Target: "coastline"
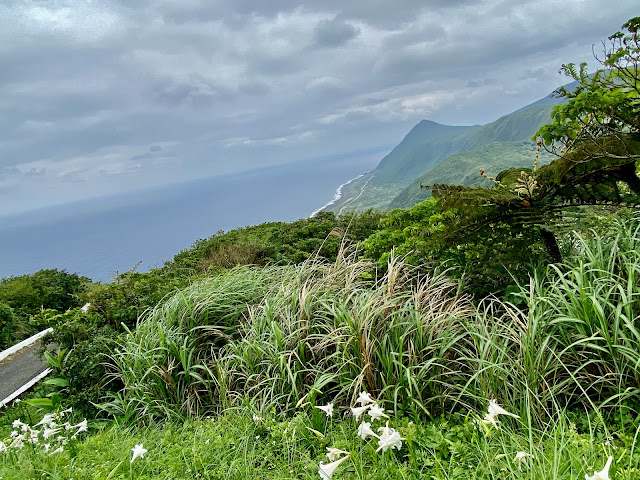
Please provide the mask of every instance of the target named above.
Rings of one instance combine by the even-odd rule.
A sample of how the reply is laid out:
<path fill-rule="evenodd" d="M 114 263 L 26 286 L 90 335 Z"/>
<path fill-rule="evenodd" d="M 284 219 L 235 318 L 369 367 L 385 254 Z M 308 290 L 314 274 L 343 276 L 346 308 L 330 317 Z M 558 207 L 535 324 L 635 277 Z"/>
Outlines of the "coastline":
<path fill-rule="evenodd" d="M 336 191 L 332 200 L 320 208 L 312 212 L 309 218 L 315 217 L 319 213 L 323 211 L 329 211 L 333 208 L 348 201 L 352 196 L 350 190 L 349 192 L 349 187 L 353 185 L 356 181 L 368 175 L 372 174 L 373 170 L 372 170 L 361 173 L 361 174 L 345 183 L 341 184 Z"/>

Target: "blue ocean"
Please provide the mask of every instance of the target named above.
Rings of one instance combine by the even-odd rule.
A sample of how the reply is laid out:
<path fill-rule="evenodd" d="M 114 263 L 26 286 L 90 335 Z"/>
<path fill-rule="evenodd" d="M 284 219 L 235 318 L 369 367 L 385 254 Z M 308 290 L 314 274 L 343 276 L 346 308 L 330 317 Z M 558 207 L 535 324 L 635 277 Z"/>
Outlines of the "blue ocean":
<path fill-rule="evenodd" d="M 139 263 L 136 271 L 147 271 L 168 261 L 178 252 L 191 246 L 197 238 L 207 238 L 219 231 L 271 221 L 289 221 L 310 216 L 316 210 L 331 201 L 340 185 L 375 166 L 371 159 L 349 161 L 318 162 L 304 165 L 288 165 L 211 178 L 123 196 L 104 198 L 34 211 L 18 216 L 0 218 L 0 278 L 31 273 L 44 268 L 64 269 L 103 282 L 111 280 L 116 273 L 130 270 Z"/>

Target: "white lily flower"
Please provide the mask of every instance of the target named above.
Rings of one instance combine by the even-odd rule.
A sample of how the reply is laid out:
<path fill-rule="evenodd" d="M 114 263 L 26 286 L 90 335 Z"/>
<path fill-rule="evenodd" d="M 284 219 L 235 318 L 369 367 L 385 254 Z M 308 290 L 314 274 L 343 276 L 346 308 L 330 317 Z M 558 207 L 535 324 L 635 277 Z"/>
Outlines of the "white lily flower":
<path fill-rule="evenodd" d="M 613 456 L 609 456 L 607 461 L 602 471 L 598 472 L 594 472 L 594 476 L 589 476 L 585 473 L 585 480 L 610 480 L 609 474 L 609 470 L 611 466 L 613 460 Z"/>
<path fill-rule="evenodd" d="M 516 418 L 520 418 L 518 415 L 511 413 L 507 411 L 498 404 L 496 400 L 490 400 L 488 410 L 489 415 L 493 416 L 494 418 L 499 415 L 505 415 L 510 416 Z"/>
<path fill-rule="evenodd" d="M 367 410 L 372 406 L 370 405 L 363 405 L 365 406 L 357 407 L 351 407 L 351 411 L 357 421 L 360 417 Z"/>
<path fill-rule="evenodd" d="M 46 454 L 48 452 L 50 448 L 50 444 L 48 443 L 46 444 L 43 445 L 43 447 Z"/>
<path fill-rule="evenodd" d="M 387 421 L 385 426 L 378 429 L 381 434 L 379 438 L 378 444 L 379 446 L 376 452 L 378 452 L 381 450 L 385 451 L 389 448 L 395 448 L 400 450 L 402 446 L 402 440 L 407 440 L 401 437 L 399 433 L 394 429 L 390 428 Z"/>
<path fill-rule="evenodd" d="M 80 433 L 84 432 L 88 430 L 87 420 L 86 417 L 83 421 L 76 425 L 72 426 L 72 428 L 77 428 L 77 430 L 75 434 L 76 435 Z"/>
<path fill-rule="evenodd" d="M 3 443 L 5 442 L 0 441 L 0 453 L 4 453 L 7 452 L 7 446 Z"/>
<path fill-rule="evenodd" d="M 370 408 L 367 414 L 371 417 L 372 421 L 382 418 L 382 417 L 389 418 L 380 407 L 377 403 L 374 403 Z"/>
<path fill-rule="evenodd" d="M 130 461 L 131 464 L 137 457 L 143 458 L 145 453 L 147 453 L 148 450 L 144 448 L 142 444 L 138 444 L 140 445 L 136 445 L 130 450 L 134 453 Z"/>
<path fill-rule="evenodd" d="M 16 429 L 21 427 L 26 424 L 24 424 L 24 423 L 19 420 L 21 419 L 17 419 L 12 422 L 12 428 Z"/>
<path fill-rule="evenodd" d="M 47 439 L 52 436 L 59 432 L 61 430 L 59 427 L 55 428 L 48 428 L 46 426 L 43 430 L 43 438 L 46 439 Z"/>
<path fill-rule="evenodd" d="M 333 403 L 330 403 L 324 406 L 315 406 L 315 408 L 319 409 L 325 412 L 327 416 L 328 417 L 332 417 L 334 408 Z"/>
<path fill-rule="evenodd" d="M 19 432 L 15 430 L 12 430 L 10 434 L 10 437 L 13 438 L 17 437 L 19 434 Z"/>
<path fill-rule="evenodd" d="M 53 455 L 57 453 L 62 453 L 64 450 L 63 446 L 61 446 L 51 452 L 49 455 Z"/>
<path fill-rule="evenodd" d="M 21 435 L 16 436 L 9 446 L 9 448 L 15 448 L 22 449 L 24 445 L 23 441 L 25 436 Z"/>
<path fill-rule="evenodd" d="M 57 415 L 55 414 L 50 413 L 43 416 L 43 418 L 34 426 L 49 425 L 54 424 L 55 420 L 57 419 Z"/>
<path fill-rule="evenodd" d="M 488 412 L 483 419 L 477 419 L 476 418 L 475 423 L 479 424 L 492 425 L 497 428 L 498 426 L 498 422 L 494 415 L 489 414 Z"/>
<path fill-rule="evenodd" d="M 365 391 L 361 391 L 363 392 L 360 392 L 356 401 L 356 403 L 360 403 L 362 406 L 370 404 L 375 403 L 375 400 Z"/>
<path fill-rule="evenodd" d="M 371 428 L 371 424 L 367 422 L 363 422 L 359 425 L 357 433 L 364 441 L 369 436 L 374 436 L 372 437 L 380 438 Z"/>
<path fill-rule="evenodd" d="M 322 480 L 330 480 L 338 467 L 346 460 L 351 457 L 348 455 L 331 463 L 325 464 L 322 462 L 319 463 L 319 470 L 318 472 Z"/>
<path fill-rule="evenodd" d="M 87 312 L 90 306 L 90 303 L 88 303 L 84 304 L 81 308 L 81 310 L 83 313 L 87 313 Z"/>
<path fill-rule="evenodd" d="M 522 464 L 525 463 L 526 459 L 530 457 L 533 458 L 531 454 L 528 453 L 523 451 L 519 451 L 515 456 L 513 461 L 518 464 L 518 468 L 521 469 Z"/>
<path fill-rule="evenodd" d="M 337 460 L 340 455 L 344 454 L 348 455 L 350 454 L 349 452 L 334 448 L 330 447 L 327 447 L 327 449 L 328 453 L 326 454 L 330 462 Z"/>

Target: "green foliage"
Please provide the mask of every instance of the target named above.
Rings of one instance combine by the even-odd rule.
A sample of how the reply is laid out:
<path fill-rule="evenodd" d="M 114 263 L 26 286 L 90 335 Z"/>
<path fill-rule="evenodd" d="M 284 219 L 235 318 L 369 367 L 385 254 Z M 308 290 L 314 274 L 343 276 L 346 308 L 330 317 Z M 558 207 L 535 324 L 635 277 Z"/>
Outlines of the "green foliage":
<path fill-rule="evenodd" d="M 11 307 L 3 302 L 0 302 L 0 351 L 12 345 L 14 338 L 14 331 L 16 327 L 16 317 Z"/>
<path fill-rule="evenodd" d="M 542 127 L 536 134 L 552 152 L 562 156 L 567 151 L 581 151 L 584 158 L 617 158 L 636 159 L 640 158 L 640 153 L 637 146 L 624 149 L 631 142 L 640 143 L 640 78 L 638 71 L 640 57 L 640 16 L 631 19 L 622 26 L 625 31 L 619 31 L 609 37 L 609 44 L 604 44 L 603 58 L 596 58 L 602 67 L 589 76 L 587 72 L 587 63 L 582 63 L 579 67 L 572 63 L 562 65 L 562 71 L 578 83 L 575 89 L 560 88 L 556 94 L 567 99 L 566 104 L 555 107 L 552 114 L 553 122 Z M 637 194 L 640 189 L 634 188 Z"/>
<path fill-rule="evenodd" d="M 63 270 L 50 269 L 37 271 L 33 274 L 11 277 L 0 280 L 0 304 L 10 307 L 14 318 L 4 325 L 0 317 L 0 347 L 11 345 L 37 332 L 33 323 L 29 322 L 30 316 L 39 314 L 42 309 L 49 309 L 60 313 L 82 304 L 81 298 L 91 283 L 90 279 L 74 274 L 70 274 Z M 1 308 L 0 316 L 8 319 L 6 308 Z"/>
<path fill-rule="evenodd" d="M 181 270 L 190 269 L 198 272 L 215 271 L 231 268 L 237 265 L 255 265 L 299 263 L 318 255 L 330 261 L 334 261 L 343 241 L 359 242 L 375 231 L 382 215 L 376 212 L 367 211 L 359 214 L 348 214 L 337 216 L 330 212 L 321 212 L 314 217 L 303 219 L 288 223 L 274 222 L 232 230 L 226 233 L 220 232 L 206 240 L 199 240 L 189 249 L 179 253 L 166 267 Z"/>
<path fill-rule="evenodd" d="M 466 186 L 475 186 L 490 187 L 492 182 L 477 173 L 481 166 L 486 172 L 498 172 L 512 167 L 525 168 L 530 168 L 536 155 L 536 147 L 534 143 L 527 141 L 519 141 L 517 142 L 494 142 L 475 149 L 457 153 L 447 158 L 418 178 L 390 203 L 390 208 L 409 208 L 431 196 L 431 191 L 419 187 L 423 185 L 446 184 L 454 184 Z M 539 164 L 547 163 L 555 157 L 545 152 L 540 157 Z"/>
<path fill-rule="evenodd" d="M 189 275 L 179 275 L 173 271 L 166 269 L 155 269 L 147 273 L 129 272 L 121 274 L 110 283 L 96 286 L 87 293 L 87 301 L 91 304 L 90 313 L 100 316 L 99 326 L 104 324 L 116 329 L 120 328 L 121 324 L 131 327 L 135 325 L 140 314 L 158 304 L 163 298 L 181 288 L 189 284 Z"/>
<path fill-rule="evenodd" d="M 350 453 L 350 458 L 339 467 L 333 478 L 348 479 L 405 479 L 500 480 L 543 479 L 574 480 L 601 470 L 609 454 L 615 457 L 609 475 L 616 480 L 636 480 L 640 461 L 637 445 L 637 419 L 629 424 L 617 423 L 603 427 L 596 410 L 590 415 L 578 412 L 561 413 L 543 429 L 534 429 L 525 422 L 504 423 L 487 437 L 471 419 L 477 413 L 464 411 L 428 422 L 413 423 L 403 418 L 393 418 L 391 422 L 405 440 L 400 451 L 376 452 L 377 440 L 370 438 L 364 441 L 355 435 L 357 424 L 348 413 L 345 419 L 317 425 L 312 415 L 304 411 L 283 419 L 276 419 L 271 412 L 264 412 L 254 419 L 255 412 L 248 408 L 242 408 L 211 419 L 135 429 L 116 423 L 102 427 L 89 423 L 89 431 L 80 438 L 70 438 L 62 453 L 46 454 L 41 445 L 27 444 L 4 455 L 0 467 L 0 476 L 14 480 L 57 478 L 72 478 L 77 480 L 142 478 L 151 480 L 230 479 L 293 479 L 317 480 L 319 463 L 327 464 L 326 447 L 339 448 Z M 29 418 L 22 413 L 11 411 L 0 419 L 0 439 L 8 438 L 12 420 Z M 148 453 L 131 462 L 133 445 L 143 445 Z M 531 454 L 522 463 L 515 459 L 517 451 Z M 30 423 L 36 424 L 42 415 L 33 415 Z"/>
<path fill-rule="evenodd" d="M 448 275 L 458 278 L 463 278 L 465 291 L 478 299 L 489 295 L 502 296 L 516 280 L 525 281 L 546 255 L 534 230 L 519 230 L 506 222 L 489 224 L 486 228 L 481 228 L 465 237 L 443 241 L 452 226 L 458 224 L 463 217 L 455 208 L 443 209 L 438 207 L 436 199 L 431 198 L 408 209 L 400 209 L 390 212 L 380 225 L 380 230 L 362 243 L 363 253 L 366 257 L 377 260 L 383 269 L 392 250 L 412 265 L 447 271 Z"/>
<path fill-rule="evenodd" d="M 0 281 L 0 300 L 12 307 L 17 315 L 26 316 L 35 314 L 42 308 L 56 310 L 60 312 L 82 305 L 81 295 L 86 291 L 91 282 L 88 278 L 68 273 L 64 270 L 49 269 L 39 271 L 29 275 L 5 278 Z"/>

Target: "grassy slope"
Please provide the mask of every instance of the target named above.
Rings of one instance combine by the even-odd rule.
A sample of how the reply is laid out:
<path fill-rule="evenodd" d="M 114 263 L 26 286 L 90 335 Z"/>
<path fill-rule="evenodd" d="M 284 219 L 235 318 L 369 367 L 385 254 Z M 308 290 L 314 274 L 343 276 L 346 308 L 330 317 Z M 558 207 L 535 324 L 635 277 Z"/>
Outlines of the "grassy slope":
<path fill-rule="evenodd" d="M 529 140 L 539 127 L 550 121 L 551 105 L 541 105 L 512 113 L 484 126 L 467 128 L 456 135 L 446 138 L 436 138 L 421 142 L 413 135 L 411 143 L 403 146 L 400 144 L 392 153 L 387 156 L 373 172 L 373 176 L 358 199 L 348 204 L 347 210 L 363 210 L 371 208 L 384 210 L 396 205 L 395 198 L 399 196 L 408 197 L 403 191 L 412 185 L 414 181 L 452 155 L 475 150 L 495 142 L 510 142 L 514 144 L 510 146 L 505 143 L 501 155 L 512 158 L 522 158 L 520 142 Z M 491 163 L 491 151 L 485 158 L 475 151 L 472 159 L 464 160 L 464 156 L 456 158 L 470 166 L 464 170 L 458 169 L 458 176 L 475 175 L 480 167 Z M 511 146 L 516 146 L 515 151 L 511 151 Z"/>
<path fill-rule="evenodd" d="M 519 141 L 515 142 L 494 142 L 472 150 L 455 154 L 447 158 L 435 167 L 416 179 L 390 203 L 389 208 L 409 208 L 431 196 L 431 191 L 427 189 L 421 189 L 419 185 L 448 184 L 455 184 L 467 186 L 491 186 L 491 182 L 485 179 L 479 175 L 479 168 L 483 168 L 488 175 L 495 177 L 500 171 L 512 167 L 531 167 L 534 161 L 535 145 L 527 141 Z M 553 158 L 549 155 L 540 155 L 539 164 L 545 164 Z"/>

